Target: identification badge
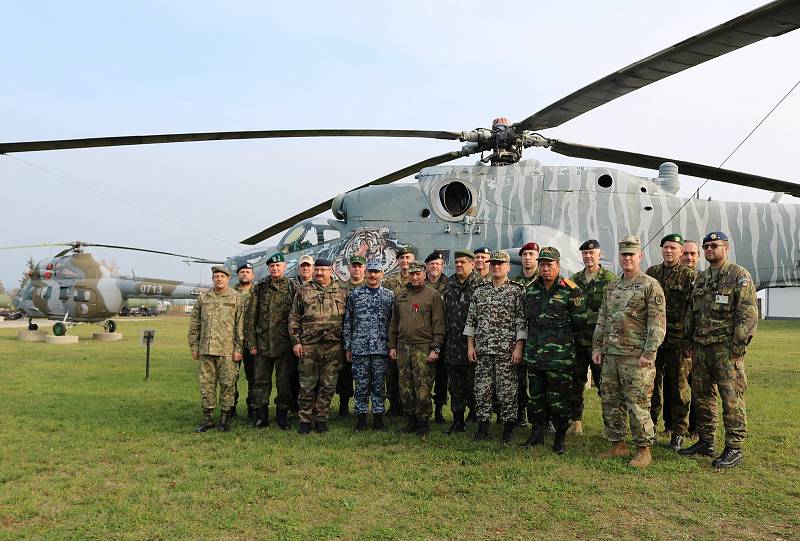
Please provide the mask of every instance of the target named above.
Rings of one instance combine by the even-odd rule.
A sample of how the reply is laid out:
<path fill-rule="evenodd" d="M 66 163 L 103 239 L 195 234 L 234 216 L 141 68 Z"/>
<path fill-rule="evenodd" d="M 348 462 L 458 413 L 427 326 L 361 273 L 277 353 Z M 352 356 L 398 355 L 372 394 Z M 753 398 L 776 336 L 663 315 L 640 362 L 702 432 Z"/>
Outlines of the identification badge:
<path fill-rule="evenodd" d="M 717 294 L 715 300 L 716 304 L 728 304 L 730 298 L 726 295 L 721 295 Z"/>

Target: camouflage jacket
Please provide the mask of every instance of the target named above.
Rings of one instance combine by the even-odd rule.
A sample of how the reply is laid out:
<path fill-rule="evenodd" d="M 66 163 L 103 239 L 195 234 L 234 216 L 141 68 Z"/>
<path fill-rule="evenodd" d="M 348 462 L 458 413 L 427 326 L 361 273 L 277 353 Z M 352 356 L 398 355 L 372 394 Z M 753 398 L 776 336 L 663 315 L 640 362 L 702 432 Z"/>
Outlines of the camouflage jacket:
<path fill-rule="evenodd" d="M 535 281 L 538 276 L 538 268 L 531 277 L 526 277 L 522 272 L 511 280 L 515 281 L 514 282 L 518 283 L 526 288 Z"/>
<path fill-rule="evenodd" d="M 756 330 L 758 318 L 756 292 L 751 277 L 746 269 L 727 261 L 720 269 L 716 279 L 712 278 L 711 268 L 701 272 L 695 282 L 684 332 L 685 341 L 684 348 L 689 349 L 692 343 L 704 345 L 729 342 L 732 356 L 743 356 Z"/>
<path fill-rule="evenodd" d="M 446 363 L 468 365 L 466 337 L 463 333 L 466 323 L 469 307 L 474 291 L 479 282 L 476 272 L 472 272 L 462 284 L 455 274 L 449 278 L 448 284 L 445 286 L 443 294 L 445 310 L 446 328 L 444 351 L 444 359 Z"/>
<path fill-rule="evenodd" d="M 222 293 L 216 293 L 213 289 L 202 293 L 197 300 L 191 314 L 188 336 L 190 350 L 194 353 L 232 358 L 235 353 L 242 354 L 243 340 L 243 303 L 242 296 L 231 288 L 227 288 Z"/>
<path fill-rule="evenodd" d="M 666 301 L 666 317 L 667 325 L 665 338 L 661 346 L 672 348 L 682 348 L 684 342 L 683 338 L 685 322 L 694 281 L 698 274 L 688 267 L 678 264 L 674 265 L 670 270 L 665 270 L 664 264 L 657 264 L 648 268 L 646 274 L 658 280 L 664 292 Z"/>
<path fill-rule="evenodd" d="M 575 355 L 575 336 L 585 328 L 587 318 L 585 302 L 581 290 L 574 282 L 559 275 L 548 290 L 543 280 L 540 276 L 526 289 L 526 303 L 528 336 L 525 347 L 525 363 L 538 369 L 553 370 L 569 368 L 574 365 Z"/>
<path fill-rule="evenodd" d="M 406 285 L 409 281 L 409 276 L 403 277 L 401 273 L 397 272 L 385 277 L 382 283 L 382 286 L 392 291 L 396 296 Z"/>
<path fill-rule="evenodd" d="M 257 347 L 259 355 L 280 356 L 285 355 L 292 345 L 289 335 L 288 324 L 289 314 L 297 287 L 293 279 L 284 277 L 278 278 L 267 277 L 259 282 L 254 286 L 245 321 L 245 342 L 251 347 Z"/>
<path fill-rule="evenodd" d="M 591 347 L 592 343 L 593 334 L 597 321 L 600 308 L 602 304 L 606 289 L 609 283 L 617 279 L 617 275 L 611 271 L 603 268 L 601 264 L 597 274 L 591 282 L 586 281 L 586 268 L 572 275 L 571 280 L 576 283 L 581 290 L 586 307 L 586 326 L 576 337 L 577 339 L 576 344 L 587 347 Z"/>
<path fill-rule="evenodd" d="M 478 355 L 506 355 L 510 356 L 518 340 L 527 339 L 527 331 L 525 315 L 525 290 L 520 284 L 506 279 L 504 283 L 496 288 L 491 280 L 482 282 L 476 286 L 469 307 L 466 323 L 462 333 L 466 336 L 473 336 L 475 350 Z"/>
<path fill-rule="evenodd" d="M 657 350 L 663 341 L 666 329 L 665 301 L 663 291 L 657 280 L 639 271 L 635 276 L 630 279 L 622 277 L 610 283 L 607 287 L 603 303 L 600 310 L 593 337 L 593 353 L 605 353 L 628 356 L 643 356 L 650 360 L 655 360 Z"/>
<path fill-rule="evenodd" d="M 366 285 L 366 279 L 356 285 L 349 280 L 346 281 L 338 281 L 339 287 L 344 290 L 348 297 L 356 288 Z"/>
<path fill-rule="evenodd" d="M 416 288 L 409 284 L 395 295 L 395 302 L 389 329 L 389 349 L 396 349 L 398 343 L 409 344 L 420 344 L 429 343 L 431 349 L 441 347 L 444 342 L 445 324 L 444 305 L 441 295 L 435 290 L 427 286 Z"/>
<path fill-rule="evenodd" d="M 448 277 L 444 274 L 441 274 L 437 282 L 433 283 L 428 280 L 427 275 L 426 276 L 425 284 L 440 293 L 442 296 L 446 287 L 449 281 Z"/>
<path fill-rule="evenodd" d="M 314 281 L 304 284 L 296 293 L 289 315 L 289 333 L 293 345 L 302 344 L 313 344 L 325 341 L 342 341 L 342 325 L 345 309 L 347 295 L 345 290 L 339 287 L 338 283 L 334 280 L 326 288 Z"/>
<path fill-rule="evenodd" d="M 253 285 L 245 291 L 242 290 L 241 285 L 238 283 L 232 288 L 239 293 L 243 301 L 243 306 L 242 310 L 244 317 L 243 321 L 244 329 L 244 334 L 243 349 L 245 352 L 250 349 L 250 344 L 247 340 L 247 321 L 246 317 L 248 312 L 249 306 L 252 300 L 252 294 L 256 286 Z"/>
<path fill-rule="evenodd" d="M 394 303 L 394 293 L 383 287 L 374 288 L 364 287 L 358 287 L 347 298 L 343 327 L 343 342 L 345 351 L 351 351 L 355 355 L 388 355 L 388 331 Z"/>

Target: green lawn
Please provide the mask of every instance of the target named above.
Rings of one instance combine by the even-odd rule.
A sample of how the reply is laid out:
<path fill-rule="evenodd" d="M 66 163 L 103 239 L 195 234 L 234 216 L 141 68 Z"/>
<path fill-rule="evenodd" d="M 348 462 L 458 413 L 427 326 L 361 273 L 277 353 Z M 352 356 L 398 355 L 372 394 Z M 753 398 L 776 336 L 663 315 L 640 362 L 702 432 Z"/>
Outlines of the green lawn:
<path fill-rule="evenodd" d="M 470 434 L 448 438 L 437 425 L 426 442 L 397 432 L 399 421 L 386 433 L 352 433 L 352 419 L 333 421 L 330 433 L 300 438 L 295 431 L 253 430 L 238 420 L 230 433 L 193 434 L 200 412 L 194 362 L 188 352 L 185 338 L 188 318 L 161 318 L 144 321 L 121 321 L 122 342 L 101 344 L 90 341 L 61 346 L 18 342 L 12 328 L 0 331 L 0 539 L 678 539 L 798 539 L 800 531 L 800 323 L 763 321 L 747 358 L 749 431 L 744 462 L 732 471 L 712 471 L 709 460 L 681 458 L 661 445 L 654 450 L 654 464 L 646 471 L 633 471 L 621 460 L 597 460 L 594 455 L 606 448 L 596 393 L 587 391 L 586 436 L 568 438 L 566 455 L 554 456 L 547 447 L 531 451 L 499 443 L 499 426 L 493 426 L 493 441 L 475 444 Z M 144 382 L 144 347 L 138 343 L 142 328 L 157 328 L 150 382 Z M 69 332 L 87 338 L 94 329 L 77 327 Z M 518 430 L 516 444 L 525 438 Z"/>

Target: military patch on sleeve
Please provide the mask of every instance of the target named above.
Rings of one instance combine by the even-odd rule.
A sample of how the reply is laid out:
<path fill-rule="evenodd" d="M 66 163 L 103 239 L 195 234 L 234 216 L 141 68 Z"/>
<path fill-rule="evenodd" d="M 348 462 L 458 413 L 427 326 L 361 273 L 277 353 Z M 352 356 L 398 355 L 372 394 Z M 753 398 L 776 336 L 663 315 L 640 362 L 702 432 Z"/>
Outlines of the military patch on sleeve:
<path fill-rule="evenodd" d="M 738 285 L 741 287 L 748 287 L 751 283 L 749 278 L 745 276 L 740 276 L 739 280 L 738 281 Z"/>
<path fill-rule="evenodd" d="M 653 299 L 653 301 L 655 305 L 659 305 L 663 304 L 664 300 L 664 299 L 663 295 L 659 294 L 656 294 Z"/>
<path fill-rule="evenodd" d="M 578 296 L 577 296 L 572 299 L 573 300 L 573 304 L 577 307 L 580 307 L 582 303 L 582 297 Z"/>

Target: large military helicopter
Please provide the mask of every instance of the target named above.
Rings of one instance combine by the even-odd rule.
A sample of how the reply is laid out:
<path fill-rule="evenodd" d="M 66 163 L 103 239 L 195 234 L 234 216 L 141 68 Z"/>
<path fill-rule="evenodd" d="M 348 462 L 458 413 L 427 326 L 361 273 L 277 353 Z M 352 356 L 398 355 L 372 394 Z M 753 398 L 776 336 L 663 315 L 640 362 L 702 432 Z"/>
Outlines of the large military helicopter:
<path fill-rule="evenodd" d="M 423 254 L 435 249 L 442 252 L 449 264 L 454 250 L 482 245 L 513 250 L 529 239 L 559 247 L 565 257 L 563 265 L 567 271 L 580 267 L 577 248 L 583 239 L 597 238 L 605 248 L 615 246 L 619 237 L 632 233 L 652 241 L 665 227 L 697 240 L 710 230 L 723 229 L 732 237 L 733 257 L 750 271 L 758 288 L 799 285 L 800 247 L 798 206 L 779 204 L 777 195 L 770 204 L 721 202 L 678 198 L 679 173 L 799 196 L 800 184 L 664 157 L 571 143 L 540 134 L 632 91 L 768 37 L 778 36 L 800 28 L 800 1 L 778 0 L 760 7 L 627 66 L 580 89 L 515 124 L 498 118 L 491 127 L 464 131 L 324 129 L 189 133 L 23 142 L 0 144 L 0 153 L 196 141 L 297 137 L 413 137 L 463 141 L 464 147 L 414 163 L 298 213 L 242 241 L 253 246 L 289 228 L 277 246 L 256 249 L 228 259 L 230 269 L 245 260 L 256 262 L 257 275 L 263 275 L 264 256 L 281 250 L 292 266 L 302 254 L 313 254 L 335 260 L 337 276 L 347 278 L 346 260 L 353 252 L 380 259 L 388 272 L 395 268 L 395 253 L 399 247 L 412 244 Z M 609 167 L 545 167 L 535 160 L 520 161 L 524 148 L 543 147 L 562 155 L 659 170 L 655 178 L 640 177 Z M 478 166 L 441 164 L 478 153 L 482 156 Z M 336 219 L 320 224 L 309 219 L 330 208 Z M 387 186 L 416 172 L 418 183 Z M 647 259 L 657 258 L 657 245 L 650 243 L 646 249 Z"/>
<path fill-rule="evenodd" d="M 107 332 L 116 331 L 116 323 L 111 317 L 119 313 L 128 299 L 136 298 L 177 299 L 193 299 L 211 286 L 163 279 L 113 275 L 109 269 L 83 250 L 88 246 L 140 251 L 184 258 L 187 262 L 212 263 L 218 262 L 174 253 L 138 248 L 76 241 L 74 242 L 6 247 L 2 249 L 9 249 L 45 246 L 64 246 L 68 247 L 52 257 L 41 261 L 28 271 L 27 276 L 20 288 L 15 304 L 29 319 L 28 330 L 38 329 L 32 318 L 47 318 L 55 321 L 52 332 L 57 336 L 63 336 L 68 328 L 78 323 L 102 323 Z"/>

